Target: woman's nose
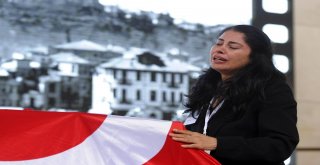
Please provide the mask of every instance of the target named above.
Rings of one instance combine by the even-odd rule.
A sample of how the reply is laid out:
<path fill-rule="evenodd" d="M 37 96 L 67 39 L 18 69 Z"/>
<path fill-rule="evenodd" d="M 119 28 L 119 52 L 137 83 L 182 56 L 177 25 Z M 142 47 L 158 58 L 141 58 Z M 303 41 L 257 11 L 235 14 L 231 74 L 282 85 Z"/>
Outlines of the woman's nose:
<path fill-rule="evenodd" d="M 220 47 L 214 46 L 211 48 L 211 52 L 210 50 L 211 54 L 210 52 L 211 55 L 215 53 L 222 54 L 226 53 L 225 52 L 225 48 L 224 50 L 223 46 L 218 46 Z"/>

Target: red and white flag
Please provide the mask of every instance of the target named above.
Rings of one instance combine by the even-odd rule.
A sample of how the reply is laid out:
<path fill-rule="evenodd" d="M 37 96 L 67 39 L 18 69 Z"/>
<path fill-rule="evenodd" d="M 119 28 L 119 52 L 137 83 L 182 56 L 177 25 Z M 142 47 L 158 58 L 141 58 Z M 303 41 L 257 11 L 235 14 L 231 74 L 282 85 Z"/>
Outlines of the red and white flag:
<path fill-rule="evenodd" d="M 215 159 L 203 151 L 194 149 L 186 149 L 182 148 L 180 143 L 172 140 L 167 134 L 174 128 L 184 129 L 183 124 L 178 122 L 137 118 L 129 117 L 71 112 L 20 111 L 4 110 L 0 110 L 0 165 L 6 164 L 7 165 L 143 165 L 164 165 L 183 165 L 187 164 L 198 165 L 221 165 Z"/>

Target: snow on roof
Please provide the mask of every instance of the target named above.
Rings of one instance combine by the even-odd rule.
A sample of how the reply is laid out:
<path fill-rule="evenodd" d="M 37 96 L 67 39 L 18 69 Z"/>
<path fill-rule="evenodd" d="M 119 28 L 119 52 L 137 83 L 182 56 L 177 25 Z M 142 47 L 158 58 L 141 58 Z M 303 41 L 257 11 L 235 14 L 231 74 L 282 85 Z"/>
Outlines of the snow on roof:
<path fill-rule="evenodd" d="M 172 55 L 176 55 L 176 56 L 180 55 L 184 56 L 188 56 L 189 53 L 188 53 L 177 48 L 170 48 L 172 49 L 168 50 L 168 54 Z"/>
<path fill-rule="evenodd" d="M 165 65 L 164 67 L 161 67 L 157 65 L 146 65 L 142 64 L 137 61 L 137 58 L 117 58 L 113 59 L 108 62 L 101 64 L 100 67 L 105 68 L 114 68 L 119 69 L 136 70 L 151 71 L 166 72 L 178 72 L 182 73 L 191 72 L 198 72 L 202 70 L 198 67 L 178 60 L 174 60 L 172 61 L 166 60 L 164 61 Z"/>
<path fill-rule="evenodd" d="M 5 77 L 9 76 L 9 75 L 8 71 L 2 68 L 0 68 L 0 77 Z"/>
<path fill-rule="evenodd" d="M 197 72 L 201 71 L 201 68 L 198 67 L 194 65 L 178 60 L 174 60 L 172 61 L 167 61 L 166 66 L 167 64 L 170 69 L 170 70 L 184 72 Z"/>
<path fill-rule="evenodd" d="M 109 51 L 121 53 L 123 53 L 127 51 L 124 47 L 112 45 L 111 46 L 110 44 L 106 46 L 106 49 Z"/>
<path fill-rule="evenodd" d="M 1 64 L 1 66 L 2 68 L 12 72 L 15 72 L 16 71 L 18 67 L 18 63 L 17 60 L 8 60 L 8 61 Z"/>
<path fill-rule="evenodd" d="M 104 46 L 91 41 L 85 40 L 81 40 L 79 41 L 74 42 L 58 45 L 52 47 L 62 49 L 81 50 L 94 51 L 101 51 L 103 52 L 108 50 L 107 49 L 105 46 Z"/>
<path fill-rule="evenodd" d="M 77 56 L 72 53 L 66 52 L 62 52 L 60 53 L 54 54 L 49 57 L 55 61 L 60 62 L 74 63 L 81 64 L 87 64 L 91 63 L 87 60 Z"/>
<path fill-rule="evenodd" d="M 30 52 L 35 53 L 45 54 L 48 54 L 48 47 L 44 46 L 37 46 L 39 47 L 32 48 L 28 51 Z"/>

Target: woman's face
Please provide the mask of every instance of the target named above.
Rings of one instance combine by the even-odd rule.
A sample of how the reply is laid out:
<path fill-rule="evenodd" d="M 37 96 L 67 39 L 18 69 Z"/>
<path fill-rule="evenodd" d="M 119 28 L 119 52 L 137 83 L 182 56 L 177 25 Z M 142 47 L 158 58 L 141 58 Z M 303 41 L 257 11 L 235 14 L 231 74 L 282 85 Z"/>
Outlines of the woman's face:
<path fill-rule="evenodd" d="M 211 67 L 217 71 L 221 74 L 223 80 L 224 80 L 231 77 L 236 71 L 245 66 L 249 63 L 250 59 L 249 58 L 250 52 L 251 54 L 251 49 L 247 43 L 245 42 L 244 37 L 245 37 L 243 33 L 238 32 L 231 30 L 229 30 L 225 32 L 217 39 L 217 41 L 212 47 L 210 52 L 211 56 Z"/>

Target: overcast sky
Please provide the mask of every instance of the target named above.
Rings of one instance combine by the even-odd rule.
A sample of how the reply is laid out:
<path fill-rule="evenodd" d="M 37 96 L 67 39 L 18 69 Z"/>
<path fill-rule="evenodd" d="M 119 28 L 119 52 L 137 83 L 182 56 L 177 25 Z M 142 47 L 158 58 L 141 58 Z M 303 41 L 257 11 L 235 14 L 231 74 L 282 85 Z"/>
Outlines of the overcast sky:
<path fill-rule="evenodd" d="M 184 20 L 188 22 L 205 24 L 205 25 L 228 24 L 249 24 L 252 17 L 252 0 L 99 0 L 100 3 L 106 5 L 116 5 L 123 9 L 127 9 L 133 11 L 143 10 L 146 11 L 152 11 L 156 13 L 169 13 L 173 18 L 180 19 Z"/>

